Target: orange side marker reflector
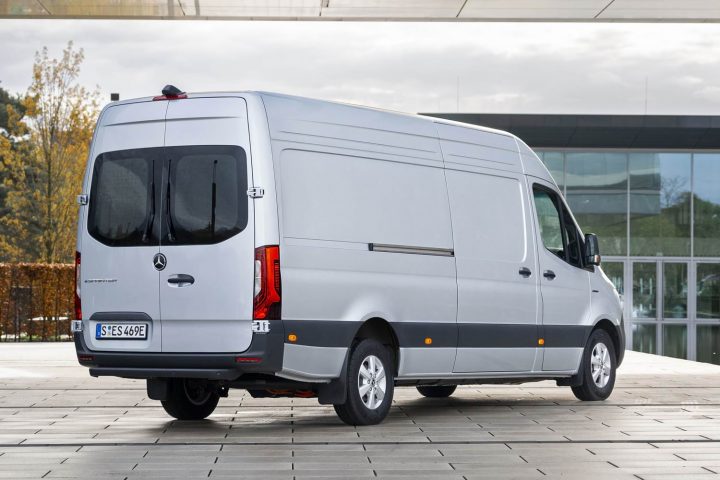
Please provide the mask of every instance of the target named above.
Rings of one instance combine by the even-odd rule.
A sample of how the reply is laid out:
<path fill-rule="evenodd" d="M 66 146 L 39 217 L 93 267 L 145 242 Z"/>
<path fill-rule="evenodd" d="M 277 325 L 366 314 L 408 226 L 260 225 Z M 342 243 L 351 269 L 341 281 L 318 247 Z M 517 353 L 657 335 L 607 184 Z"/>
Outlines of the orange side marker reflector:
<path fill-rule="evenodd" d="M 538 339 L 538 345 L 543 346 L 545 344 L 545 340 L 543 338 L 539 338 L 541 339 Z"/>
<path fill-rule="evenodd" d="M 431 345 L 432 343 L 432 338 L 428 337 L 427 336 L 424 340 L 424 343 L 427 345 Z"/>
<path fill-rule="evenodd" d="M 295 334 L 289 334 L 288 336 L 288 340 L 291 342 L 296 342 L 297 340 L 297 335 Z"/>

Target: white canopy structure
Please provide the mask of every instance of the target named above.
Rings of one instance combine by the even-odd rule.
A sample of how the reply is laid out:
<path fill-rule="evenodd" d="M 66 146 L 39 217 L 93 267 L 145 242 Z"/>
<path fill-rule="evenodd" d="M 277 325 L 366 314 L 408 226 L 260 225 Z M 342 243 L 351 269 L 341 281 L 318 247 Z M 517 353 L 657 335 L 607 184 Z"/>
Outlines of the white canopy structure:
<path fill-rule="evenodd" d="M 0 18 L 117 19 L 184 19 L 207 20 L 319 20 L 342 21 L 477 21 L 538 22 L 558 21 L 567 22 L 720 22 L 720 0 L 0 0 Z"/>

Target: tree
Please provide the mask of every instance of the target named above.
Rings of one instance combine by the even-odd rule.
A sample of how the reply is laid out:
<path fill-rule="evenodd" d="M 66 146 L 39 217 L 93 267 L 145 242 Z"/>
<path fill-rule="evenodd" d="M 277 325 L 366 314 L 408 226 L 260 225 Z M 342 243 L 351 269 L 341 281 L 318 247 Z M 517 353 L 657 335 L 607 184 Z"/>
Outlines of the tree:
<path fill-rule="evenodd" d="M 10 94 L 8 91 L 0 87 L 0 130 L 7 130 L 8 126 L 8 116 L 6 106 L 12 106 L 16 111 L 23 112 L 21 103 L 20 98 Z"/>
<path fill-rule="evenodd" d="M 76 211 L 75 196 L 80 193 L 84 168 L 98 107 L 98 94 L 87 90 L 77 82 L 84 55 L 82 49 L 74 50 L 71 41 L 59 59 L 50 59 L 46 48 L 36 54 L 33 69 L 33 79 L 27 93 L 20 101 L 24 114 L 12 106 L 7 107 L 7 132 L 0 141 L 0 155 L 2 159 L 3 183 L 7 191 L 6 211 L 0 218 L 0 261 L 71 262 L 74 249 Z"/>
<path fill-rule="evenodd" d="M 25 114 L 21 104 L 21 99 L 17 96 L 12 95 L 6 90 L 0 87 L 0 146 L 5 142 L 11 142 L 6 146 L 11 149 L 13 141 L 8 132 L 8 106 L 11 106 L 16 113 Z M 6 214 L 7 210 L 5 206 L 6 202 L 7 190 L 3 182 L 6 172 L 2 167 L 3 163 L 3 158 L 0 152 L 0 217 Z"/>

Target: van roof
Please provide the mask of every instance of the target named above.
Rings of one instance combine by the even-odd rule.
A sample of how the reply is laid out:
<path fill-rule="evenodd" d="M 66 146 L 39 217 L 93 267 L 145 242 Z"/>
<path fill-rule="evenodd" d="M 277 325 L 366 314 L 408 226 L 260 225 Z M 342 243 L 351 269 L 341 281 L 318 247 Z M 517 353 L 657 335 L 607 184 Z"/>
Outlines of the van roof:
<path fill-rule="evenodd" d="M 305 103 L 309 105 L 316 104 L 335 105 L 364 110 L 383 112 L 397 116 L 413 118 L 437 124 L 478 131 L 503 136 L 513 139 L 518 152 L 522 159 L 522 168 L 524 172 L 554 182 L 552 177 L 542 162 L 524 142 L 514 134 L 504 131 L 486 127 L 422 115 L 371 107 L 344 102 L 323 100 L 272 92 L 260 91 L 223 91 L 221 92 L 199 92 L 186 94 L 188 99 L 196 98 L 248 96 L 267 97 L 273 97 Z M 153 101 L 154 97 L 150 96 L 113 102 L 104 107 Z M 183 101 L 181 99 L 172 101 Z"/>
<path fill-rule="evenodd" d="M 342 105 L 355 108 L 384 112 L 396 115 L 407 116 L 426 119 L 435 123 L 474 129 L 490 133 L 504 135 L 516 138 L 514 134 L 504 131 L 487 127 L 423 115 L 351 103 L 331 100 L 325 100 L 274 92 L 244 90 L 242 91 L 218 91 L 187 93 L 187 98 L 230 97 L 241 95 L 247 95 L 270 96 L 282 98 L 292 99 L 296 101 L 306 101 L 309 103 L 322 103 Z M 148 96 L 129 99 L 112 102 L 110 105 L 118 105 L 148 102 L 153 101 L 154 96 Z"/>

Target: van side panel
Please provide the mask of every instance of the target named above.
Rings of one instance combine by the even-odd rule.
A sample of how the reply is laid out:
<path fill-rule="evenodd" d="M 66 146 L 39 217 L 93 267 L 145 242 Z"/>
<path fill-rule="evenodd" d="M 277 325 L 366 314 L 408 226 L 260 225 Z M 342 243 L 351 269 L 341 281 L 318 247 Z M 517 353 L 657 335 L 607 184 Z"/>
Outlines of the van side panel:
<path fill-rule="evenodd" d="M 523 173 L 523 167 L 519 158 L 517 145 L 514 138 L 508 135 L 486 132 L 479 129 L 436 123 L 438 134 L 446 168 L 470 171 L 477 171 L 481 168 L 506 171 L 519 173 Z"/>
<path fill-rule="evenodd" d="M 265 95 L 264 100 L 271 130 L 280 216 L 283 313 L 287 333 L 305 331 L 308 338 L 299 333 L 296 345 L 286 345 L 283 375 L 298 378 L 332 377 L 339 374 L 342 363 L 337 361 L 337 347 L 342 349 L 343 357 L 357 329 L 368 319 L 380 318 L 392 325 L 400 345 L 400 375 L 438 371 L 451 372 L 457 339 L 455 267 L 449 209 L 438 142 L 431 122 L 422 119 L 348 106 Z M 434 249 L 421 255 L 412 248 Z M 433 338 L 432 346 L 424 344 L 425 337 Z M 326 371 L 331 364 L 337 371 Z M 388 247 L 401 251 L 382 251 Z M 431 351 L 429 356 L 416 354 Z M 324 357 L 326 365 L 317 362 Z"/>
<path fill-rule="evenodd" d="M 515 138 L 519 149 L 521 162 L 524 170 L 526 174 L 535 177 L 540 178 L 554 184 L 556 183 L 547 169 L 540 159 L 537 156 L 523 141 L 518 138 Z"/>
<path fill-rule="evenodd" d="M 442 169 L 345 155 L 286 149 L 281 153 L 280 166 L 283 189 L 283 234 L 285 238 L 299 238 L 361 243 L 367 245 L 371 243 L 417 247 L 452 248 L 447 201 Z"/>
<path fill-rule="evenodd" d="M 275 186 L 275 175 L 273 165 L 272 149 L 266 112 L 262 96 L 255 94 L 249 94 L 244 97 L 247 103 L 248 114 L 251 158 L 252 158 L 252 185 L 263 189 L 265 194 L 262 198 L 252 200 L 255 220 L 255 247 L 279 244 L 278 210 Z"/>
<path fill-rule="evenodd" d="M 529 201 L 517 151 L 511 151 L 515 144 L 511 137 L 455 126 L 439 125 L 440 138 L 447 164 L 446 174 L 451 207 L 457 269 L 459 339 L 457 357 L 453 372 L 458 373 L 499 372 L 531 372 L 536 364 L 539 316 L 538 311 L 538 287 L 536 258 L 529 215 Z M 519 273 L 521 269 L 536 273 L 524 276 Z"/>

